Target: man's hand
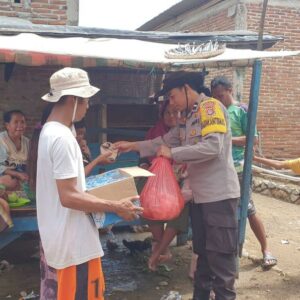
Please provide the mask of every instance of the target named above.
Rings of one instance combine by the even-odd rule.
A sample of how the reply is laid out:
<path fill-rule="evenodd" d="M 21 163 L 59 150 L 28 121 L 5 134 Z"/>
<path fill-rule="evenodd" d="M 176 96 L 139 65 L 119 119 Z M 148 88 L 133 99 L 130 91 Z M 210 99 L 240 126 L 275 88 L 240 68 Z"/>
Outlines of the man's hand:
<path fill-rule="evenodd" d="M 135 206 L 132 202 L 140 198 L 137 196 L 135 197 L 131 197 L 125 198 L 117 202 L 119 204 L 117 209 L 116 212 L 119 216 L 127 221 L 131 221 L 137 219 L 143 212 L 143 208 L 141 207 Z"/>
<path fill-rule="evenodd" d="M 134 142 L 120 141 L 118 142 L 117 142 L 113 144 L 114 148 L 118 149 L 119 152 L 126 152 L 133 151 L 137 151 L 136 143 Z"/>
<path fill-rule="evenodd" d="M 157 156 L 161 156 L 171 159 L 172 157 L 171 149 L 168 147 L 164 145 L 160 146 L 160 147 L 157 152 Z"/>
<path fill-rule="evenodd" d="M 111 153 L 113 152 L 109 151 L 103 154 L 101 154 L 96 158 L 97 164 L 110 164 L 114 162 L 116 160 L 114 160 L 109 157 L 113 154 Z"/>

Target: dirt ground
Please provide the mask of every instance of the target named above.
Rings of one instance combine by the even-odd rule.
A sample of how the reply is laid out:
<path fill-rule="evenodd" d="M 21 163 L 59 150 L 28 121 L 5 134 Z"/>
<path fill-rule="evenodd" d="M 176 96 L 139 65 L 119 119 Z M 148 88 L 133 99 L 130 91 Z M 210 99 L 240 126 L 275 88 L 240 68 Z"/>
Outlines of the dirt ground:
<path fill-rule="evenodd" d="M 300 299 L 300 236 L 299 232 L 300 226 L 300 206 L 283 202 L 254 193 L 254 198 L 257 210 L 263 221 L 268 235 L 269 247 L 272 252 L 278 259 L 278 266 L 268 271 L 263 271 L 259 261 L 261 257 L 259 245 L 248 226 L 247 231 L 244 248 L 245 256 L 240 261 L 240 276 L 236 283 L 238 299 L 257 299 L 290 300 Z M 168 264 L 168 268 L 162 268 L 156 273 L 150 273 L 146 267 L 146 254 L 138 256 L 130 256 L 125 248 L 121 246 L 113 253 L 109 253 L 105 247 L 106 257 L 103 261 L 107 282 L 107 293 L 106 300 L 159 300 L 171 290 L 178 291 L 182 296 L 182 300 L 188 300 L 192 298 L 192 284 L 187 275 L 191 254 L 190 245 L 172 248 L 173 256 L 172 262 Z M 39 270 L 38 259 L 30 256 L 37 251 L 38 239 L 36 235 L 26 235 L 0 252 L 0 260 L 5 259 L 15 266 L 12 269 L 0 275 L 0 299 L 19 299 L 21 290 L 39 292 Z M 144 238 L 147 234 L 140 235 L 126 232 L 126 239 Z M 116 235 L 119 242 L 124 237 L 124 233 Z"/>

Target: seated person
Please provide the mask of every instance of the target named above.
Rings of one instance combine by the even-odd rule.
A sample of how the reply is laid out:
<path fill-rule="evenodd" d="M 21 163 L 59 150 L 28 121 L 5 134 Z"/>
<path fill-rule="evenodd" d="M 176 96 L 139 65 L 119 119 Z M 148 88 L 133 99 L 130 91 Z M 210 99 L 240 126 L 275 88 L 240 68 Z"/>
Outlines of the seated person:
<path fill-rule="evenodd" d="M 7 175 L 16 180 L 15 182 L 8 178 L 7 180 L 16 185 L 12 186 L 8 186 L 12 189 L 17 189 L 19 183 L 23 182 L 28 180 L 28 176 L 26 172 L 26 165 L 28 154 L 29 140 L 24 134 L 26 127 L 26 123 L 25 116 L 22 111 L 16 110 L 12 110 L 5 113 L 3 117 L 5 125 L 6 130 L 0 133 L 0 175 Z"/>
<path fill-rule="evenodd" d="M 277 169 L 287 169 L 292 170 L 295 174 L 300 175 L 300 158 L 295 159 L 291 160 L 283 160 L 283 161 L 271 159 L 264 158 L 262 157 L 254 156 L 253 159 L 253 161 L 260 163 L 269 167 L 271 167 Z"/>
<path fill-rule="evenodd" d="M 76 133 L 76 138 L 81 150 L 83 158 L 84 168 L 85 172 L 85 176 L 88 176 L 96 166 L 100 165 L 112 163 L 112 162 L 109 158 L 111 154 L 110 152 L 104 153 L 106 154 L 99 154 L 93 161 L 92 159 L 90 150 L 87 144 L 86 137 L 85 139 L 86 133 L 86 129 L 84 120 L 77 122 L 73 125 L 75 125 Z"/>

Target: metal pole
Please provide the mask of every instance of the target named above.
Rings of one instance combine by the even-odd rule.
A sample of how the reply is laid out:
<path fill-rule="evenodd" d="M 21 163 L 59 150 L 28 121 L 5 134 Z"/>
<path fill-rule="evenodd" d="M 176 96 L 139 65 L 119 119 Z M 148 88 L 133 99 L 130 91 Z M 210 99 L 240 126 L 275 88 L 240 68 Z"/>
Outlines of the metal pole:
<path fill-rule="evenodd" d="M 246 138 L 246 142 L 244 162 L 243 177 L 243 181 L 241 187 L 241 195 L 239 229 L 239 235 L 240 255 L 241 257 L 242 247 L 245 239 L 245 235 L 247 216 L 248 205 L 249 201 L 250 191 L 252 172 L 252 165 L 253 151 L 256 121 L 258 106 L 259 97 L 260 81 L 262 70 L 262 60 L 256 60 L 253 66 L 251 85 L 250 97 L 248 113 L 247 133 Z"/>
<path fill-rule="evenodd" d="M 264 25 L 266 13 L 268 2 L 268 0 L 264 0 L 260 23 L 259 32 L 257 48 L 257 50 L 263 50 L 263 41 Z"/>

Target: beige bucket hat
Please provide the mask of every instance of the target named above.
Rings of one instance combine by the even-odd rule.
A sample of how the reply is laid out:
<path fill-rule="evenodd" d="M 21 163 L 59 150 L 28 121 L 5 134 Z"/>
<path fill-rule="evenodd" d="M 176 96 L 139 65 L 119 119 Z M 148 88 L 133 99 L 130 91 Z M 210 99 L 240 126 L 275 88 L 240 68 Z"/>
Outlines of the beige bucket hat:
<path fill-rule="evenodd" d="M 43 96 L 42 99 L 49 102 L 58 102 L 61 97 L 66 95 L 70 95 L 85 98 L 89 98 L 96 94 L 100 89 L 91 85 L 90 84 L 88 74 L 83 70 L 78 68 L 74 68 L 66 67 L 54 73 L 50 78 L 50 92 Z"/>

